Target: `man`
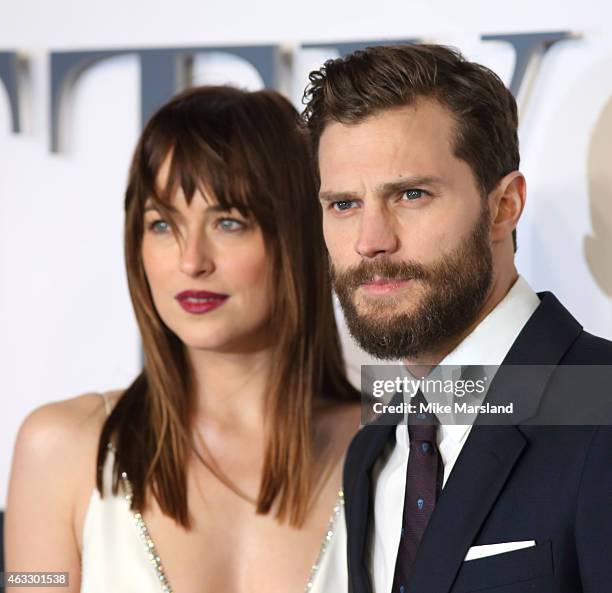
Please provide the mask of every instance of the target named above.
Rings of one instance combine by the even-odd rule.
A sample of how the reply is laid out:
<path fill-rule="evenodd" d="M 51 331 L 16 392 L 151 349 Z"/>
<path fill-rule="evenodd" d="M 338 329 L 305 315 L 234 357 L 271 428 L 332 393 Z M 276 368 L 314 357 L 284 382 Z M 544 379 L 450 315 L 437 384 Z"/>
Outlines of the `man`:
<path fill-rule="evenodd" d="M 351 332 L 362 347 L 376 357 L 431 369 L 439 365 L 500 365 L 486 398 L 492 403 L 523 402 L 512 426 L 431 426 L 428 434 L 412 415 L 396 426 L 369 424 L 355 437 L 347 456 L 344 476 L 350 580 L 353 593 L 440 593 L 478 590 L 498 593 L 612 591 L 612 432 L 609 426 L 544 426 L 533 422 L 550 401 L 588 401 L 595 393 L 611 395 L 612 386 L 598 379 L 585 387 L 563 379 L 557 370 L 568 365 L 611 365 L 612 343 L 588 334 L 550 292 L 536 295 L 514 267 L 515 229 L 525 205 L 526 184 L 518 168 L 517 112 L 514 98 L 493 72 L 440 45 L 374 47 L 328 63 L 310 75 L 305 114 L 318 160 L 325 240 L 332 264 L 334 284 Z M 503 373 L 513 365 L 536 365 L 530 373 Z"/>

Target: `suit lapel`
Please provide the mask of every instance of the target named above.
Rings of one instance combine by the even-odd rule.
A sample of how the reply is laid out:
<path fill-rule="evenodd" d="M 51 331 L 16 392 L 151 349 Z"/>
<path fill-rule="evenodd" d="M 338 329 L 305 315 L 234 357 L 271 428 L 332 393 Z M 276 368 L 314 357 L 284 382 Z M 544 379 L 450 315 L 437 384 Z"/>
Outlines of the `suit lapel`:
<path fill-rule="evenodd" d="M 371 474 L 375 463 L 382 453 L 386 445 L 393 437 L 396 426 L 402 417 L 401 415 L 388 415 L 364 427 L 356 437 L 359 445 L 351 455 L 359 459 L 351 471 L 351 475 L 345 477 L 348 554 L 348 560 L 351 585 L 351 593 L 371 593 L 371 586 L 367 561 L 366 546 L 369 523 L 368 519 L 371 514 L 372 481 Z M 392 403 L 399 403 L 399 398 L 397 394 Z"/>
<path fill-rule="evenodd" d="M 557 365 L 575 340 L 579 337 L 583 330 L 582 326 L 556 298 L 552 293 L 548 292 L 537 293 L 542 301 L 519 335 L 502 364 L 507 365 Z"/>
<path fill-rule="evenodd" d="M 519 425 L 537 414 L 547 384 L 567 351 L 583 330 L 581 326 L 551 293 L 539 293 L 542 300 L 540 305 L 523 329 L 495 375 L 486 398 L 487 402 L 496 405 L 506 405 L 512 402 L 516 403 L 513 421 Z M 480 417 L 475 423 L 480 423 Z"/>
<path fill-rule="evenodd" d="M 517 426 L 484 426 L 477 423 L 472 429 L 436 506 L 419 548 L 408 589 L 408 593 L 445 593 L 449 591 L 466 554 L 478 531 L 498 497 L 521 454 L 529 444 Z M 522 415 L 516 420 L 521 422 L 536 413 L 548 380 L 565 353 L 580 334 L 583 329 L 551 293 L 540 294 L 542 302 L 523 329 L 502 365 L 546 365 L 533 367 L 533 372 L 505 374 L 502 366 L 493 380 L 487 399 L 491 404 L 501 404 L 521 398 Z"/>

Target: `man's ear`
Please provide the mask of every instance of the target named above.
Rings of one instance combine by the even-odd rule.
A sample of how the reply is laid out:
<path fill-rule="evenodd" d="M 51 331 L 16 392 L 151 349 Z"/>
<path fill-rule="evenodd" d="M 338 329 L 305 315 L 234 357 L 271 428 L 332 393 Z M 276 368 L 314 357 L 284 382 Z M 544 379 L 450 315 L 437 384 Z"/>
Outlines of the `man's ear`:
<path fill-rule="evenodd" d="M 512 233 L 516 228 L 524 207 L 526 198 L 526 180 L 520 171 L 513 171 L 502 178 L 488 196 L 491 225 L 491 238 L 493 244 L 512 238 Z"/>

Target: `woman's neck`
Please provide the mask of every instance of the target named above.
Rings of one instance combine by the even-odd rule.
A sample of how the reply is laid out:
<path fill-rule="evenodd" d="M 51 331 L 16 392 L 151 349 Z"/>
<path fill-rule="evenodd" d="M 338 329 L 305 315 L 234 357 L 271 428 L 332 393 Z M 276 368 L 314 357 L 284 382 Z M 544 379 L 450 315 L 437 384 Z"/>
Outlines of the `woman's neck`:
<path fill-rule="evenodd" d="M 196 404 L 195 423 L 215 424 L 219 429 L 230 428 L 242 430 L 263 430 L 265 399 L 271 368 L 271 353 L 269 349 L 245 353 L 214 352 L 201 350 L 188 350 L 188 356 L 195 381 Z"/>

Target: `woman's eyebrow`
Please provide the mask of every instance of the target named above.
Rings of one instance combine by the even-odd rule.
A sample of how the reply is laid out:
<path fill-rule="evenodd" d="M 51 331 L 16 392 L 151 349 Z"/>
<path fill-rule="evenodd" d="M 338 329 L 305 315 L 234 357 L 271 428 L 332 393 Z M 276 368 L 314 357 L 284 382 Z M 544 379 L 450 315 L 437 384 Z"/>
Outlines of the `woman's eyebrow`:
<path fill-rule="evenodd" d="M 236 206 L 229 205 L 227 207 L 217 204 L 206 206 L 204 213 L 208 214 L 221 213 L 228 213 L 233 210 L 240 211 Z M 152 202 L 146 202 L 144 208 L 143 213 L 152 212 L 162 213 L 159 207 Z M 184 218 L 184 215 L 178 210 L 170 206 L 167 207 L 168 214 L 178 217 L 180 219 Z"/>
<path fill-rule="evenodd" d="M 217 204 L 218 205 L 211 205 L 206 208 L 206 212 L 228 212 L 233 209 L 236 209 L 232 206 L 225 207 Z"/>
<path fill-rule="evenodd" d="M 174 216 L 181 216 L 181 213 L 177 209 L 170 205 L 160 206 L 156 205 L 152 200 L 146 202 L 143 209 L 143 213 L 145 214 L 150 211 L 154 211 L 161 214 L 168 214 Z"/>

